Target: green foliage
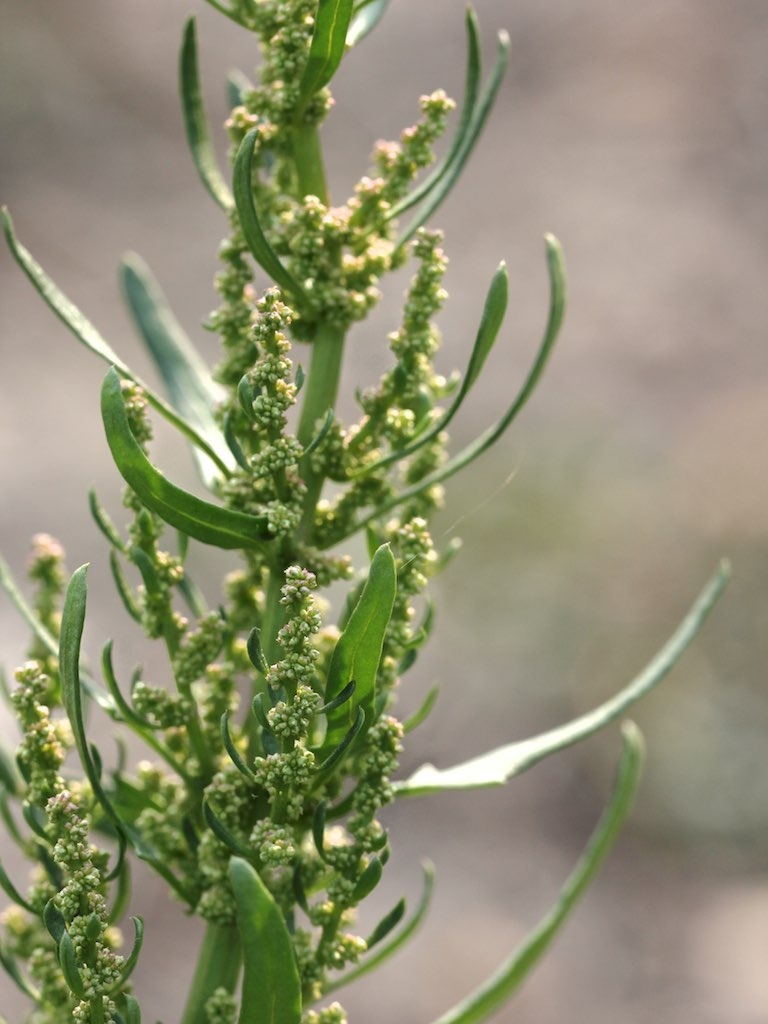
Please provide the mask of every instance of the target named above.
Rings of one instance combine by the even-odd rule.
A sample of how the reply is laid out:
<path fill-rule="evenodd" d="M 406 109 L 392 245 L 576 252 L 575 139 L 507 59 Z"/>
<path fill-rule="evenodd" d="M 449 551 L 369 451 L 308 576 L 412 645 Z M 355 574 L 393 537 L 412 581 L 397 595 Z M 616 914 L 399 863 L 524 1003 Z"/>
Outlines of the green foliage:
<path fill-rule="evenodd" d="M 217 307 L 206 326 L 221 339 L 221 360 L 211 371 L 196 352 L 149 269 L 134 255 L 124 261 L 120 278 L 128 307 L 168 398 L 144 384 L 20 243 L 7 211 L 2 218 L 11 254 L 51 310 L 87 349 L 109 365 L 100 398 L 107 445 L 123 483 L 126 521 L 116 525 L 93 493 L 89 510 L 103 538 L 118 594 L 142 641 L 164 645 L 168 669 L 160 682 L 149 682 L 139 668 L 119 682 L 109 639 L 102 647 L 99 672 L 90 667 L 83 647 L 87 594 L 85 565 L 67 579 L 62 548 L 47 535 L 35 538 L 28 598 L 0 559 L 0 582 L 32 636 L 9 699 L 21 729 L 16 755 L 0 750 L 0 815 L 11 840 L 32 863 L 32 881 L 26 890 L 0 866 L 0 886 L 10 903 L 0 930 L 0 963 L 31 1004 L 29 1024 L 141 1024 L 141 1010 L 129 982 L 142 948 L 143 924 L 135 917 L 135 943 L 127 958 L 117 952 L 114 928 L 131 904 L 130 863 L 136 855 L 158 873 L 189 912 L 206 921 L 206 931 L 181 1024 L 344 1024 L 343 1008 L 320 1001 L 386 961 L 412 937 L 428 911 L 435 872 L 425 866 L 423 896 L 411 914 L 401 898 L 366 936 L 355 932 L 356 911 L 385 876 L 391 846 L 379 812 L 397 797 L 498 785 L 619 718 L 665 676 L 698 631 L 726 583 L 721 568 L 667 644 L 636 679 L 605 704 L 539 737 L 505 746 L 444 770 L 426 764 L 408 779 L 396 778 L 403 739 L 425 720 L 436 700 L 436 689 L 404 724 L 395 717 L 397 688 L 434 628 L 428 581 L 454 556 L 455 546 L 436 550 L 428 521 L 442 502 L 442 484 L 501 439 L 529 400 L 552 353 L 565 313 L 565 269 L 560 245 L 545 236 L 551 302 L 533 367 L 496 423 L 460 452 L 449 454 L 447 431 L 492 356 L 507 310 L 508 278 L 503 262 L 490 282 L 464 376 L 449 383 L 435 369 L 446 264 L 440 233 L 424 227 L 458 179 L 486 125 L 506 68 L 508 40 L 502 32 L 494 64 L 484 81 L 478 19 L 468 10 L 465 96 L 457 125 L 439 163 L 431 147 L 445 133 L 454 104 L 440 89 L 420 99 L 420 118 L 395 142 L 379 143 L 347 202 L 331 203 L 318 128 L 332 106 L 328 84 L 386 12 L 387 0 L 207 0 L 210 6 L 255 36 L 263 54 L 255 85 L 238 72 L 229 79 L 232 189 L 217 163 L 204 110 L 194 18 L 184 28 L 179 77 L 185 127 L 197 173 L 225 217 Z M 466 1024 L 486 1019 L 510 995 L 550 944 L 604 859 L 629 809 L 639 778 L 641 743 L 636 729 L 627 723 L 614 795 L 553 910 L 488 981 L 437 1023 Z M 389 335 L 392 363 L 380 379 L 356 391 L 359 413 L 344 423 L 336 408 L 346 336 L 378 303 L 382 279 L 409 261 L 414 268 L 399 327 Z M 151 410 L 168 420 L 191 446 L 208 498 L 184 491 L 153 465 Z M 239 555 L 212 603 L 189 573 L 186 555 L 192 541 Z M 107 714 L 120 734 L 119 761 L 108 768 L 90 737 L 89 711 Z M 337 545 L 364 530 L 370 564 L 357 568 Z M 339 582 L 348 589 L 337 620 L 322 593 Z M 130 732 L 151 757 L 130 764 L 124 739 Z"/>

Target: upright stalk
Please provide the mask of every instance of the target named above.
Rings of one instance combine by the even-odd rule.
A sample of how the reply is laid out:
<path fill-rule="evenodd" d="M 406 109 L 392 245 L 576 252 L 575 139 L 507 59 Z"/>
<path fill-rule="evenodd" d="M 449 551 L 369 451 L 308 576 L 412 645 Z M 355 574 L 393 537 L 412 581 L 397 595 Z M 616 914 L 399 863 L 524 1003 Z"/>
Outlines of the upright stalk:
<path fill-rule="evenodd" d="M 239 933 L 236 925 L 218 925 L 209 923 L 202 943 L 187 1002 L 180 1024 L 208 1024 L 209 1019 L 205 1009 L 205 1004 L 216 989 L 223 988 L 230 993 L 234 992 L 239 978 L 242 954 Z"/>
<path fill-rule="evenodd" d="M 320 423 L 328 411 L 335 408 L 344 351 L 345 331 L 335 326 L 321 325 L 312 343 L 312 354 L 309 372 L 305 386 L 305 394 L 297 432 L 298 439 L 304 447 L 308 446 L 316 435 Z M 308 539 L 311 532 L 315 509 L 321 493 L 324 477 L 313 469 L 311 459 L 307 457 L 302 461 L 301 468 L 302 477 L 307 488 L 303 515 L 299 530 L 299 537 L 304 540 Z"/>

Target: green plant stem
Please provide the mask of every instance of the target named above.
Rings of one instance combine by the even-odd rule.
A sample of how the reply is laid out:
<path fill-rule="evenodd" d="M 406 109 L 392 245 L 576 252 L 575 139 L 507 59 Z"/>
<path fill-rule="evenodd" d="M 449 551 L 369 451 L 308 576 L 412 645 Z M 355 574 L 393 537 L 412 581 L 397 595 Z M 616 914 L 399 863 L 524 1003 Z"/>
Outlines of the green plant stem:
<path fill-rule="evenodd" d="M 310 444 L 318 428 L 318 424 L 330 409 L 335 408 L 344 349 L 345 331 L 336 326 L 320 325 L 312 343 L 312 354 L 310 368 L 305 387 L 305 395 L 298 427 L 298 439 L 305 448 Z M 321 493 L 324 478 L 322 474 L 314 472 L 310 458 L 305 458 L 301 466 L 302 476 L 307 488 L 303 516 L 298 533 L 301 539 L 308 539 L 313 524 L 315 508 Z"/>
<path fill-rule="evenodd" d="M 325 206 L 330 205 L 318 129 L 315 124 L 297 124 L 293 130 L 292 137 L 294 161 L 297 172 L 300 197 L 316 195 Z"/>
<path fill-rule="evenodd" d="M 241 964 L 241 949 L 239 933 L 235 925 L 223 926 L 209 923 L 203 940 L 193 978 L 191 988 L 181 1024 L 208 1024 L 208 1019 L 205 1009 L 205 1003 L 217 988 L 225 988 L 230 994 L 234 992 L 239 976 Z"/>

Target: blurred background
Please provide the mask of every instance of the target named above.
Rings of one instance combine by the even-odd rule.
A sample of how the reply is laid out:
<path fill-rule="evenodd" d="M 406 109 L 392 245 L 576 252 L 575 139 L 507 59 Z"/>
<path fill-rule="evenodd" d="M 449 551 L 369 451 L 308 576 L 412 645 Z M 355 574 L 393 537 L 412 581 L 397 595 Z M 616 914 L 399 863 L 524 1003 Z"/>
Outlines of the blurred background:
<path fill-rule="evenodd" d="M 429 759 L 443 765 L 558 724 L 627 683 L 665 640 L 724 554 L 732 558 L 735 578 L 704 632 L 669 679 L 636 713 L 649 747 L 646 777 L 631 824 L 556 947 L 497 1020 L 525 1024 L 588 1020 L 593 1024 L 764 1024 L 768 1017 L 768 704 L 766 690 L 768 591 L 768 365 L 766 357 L 768 238 L 768 20 L 763 0 L 647 0 L 642 5 L 593 0 L 481 0 L 477 6 L 490 64 L 497 27 L 512 36 L 511 66 L 495 113 L 459 187 L 433 221 L 445 229 L 451 299 L 442 318 L 444 371 L 464 366 L 491 275 L 501 257 L 509 264 L 512 300 L 503 336 L 453 435 L 458 447 L 500 414 L 530 364 L 546 317 L 547 285 L 542 234 L 552 230 L 565 246 L 571 299 L 561 342 L 539 392 L 507 439 L 451 486 L 434 534 L 439 545 L 462 536 L 464 549 L 435 587 L 439 628 L 402 689 L 407 711 L 438 681 L 442 696 L 429 722 L 411 739 L 403 770 Z M 223 82 L 230 67 L 253 69 L 252 41 L 199 0 L 134 0 L 129 4 L 0 0 L 0 190 L 25 244 L 138 373 L 155 379 L 121 306 L 114 270 L 125 249 L 137 249 L 153 267 L 184 325 L 213 361 L 215 341 L 197 326 L 216 302 L 211 286 L 223 217 L 202 190 L 186 150 L 176 94 L 176 56 L 184 16 L 196 11 L 210 122 L 224 118 Z M 515 779 L 504 791 L 406 801 L 388 811 L 395 856 L 370 913 L 371 922 L 403 894 L 418 899 L 421 858 L 437 863 L 437 891 L 431 918 L 406 953 L 342 996 L 353 1024 L 419 1024 L 434 1019 L 488 975 L 552 903 L 607 798 L 619 740 L 616 729 Z M 127 628 L 111 589 L 104 547 L 86 511 L 89 486 L 116 512 L 120 485 L 103 441 L 97 398 L 104 367 L 76 344 L 1 251 L 0 548 L 21 575 L 33 532 L 52 531 L 68 549 L 70 568 L 92 561 L 88 641 L 94 654 L 110 635 L 128 663 L 153 661 Z M 460 100 L 465 59 L 462 0 L 394 0 L 385 22 L 345 62 L 334 90 L 337 103 L 324 131 L 330 182 L 340 202 L 363 172 L 374 140 L 394 137 L 416 118 L 418 94 L 442 86 Z M 147 1020 L 173 1023 L 194 962 L 196 930 L 153 880 L 138 872 L 132 912 L 145 916 L 148 939 L 135 982 Z M 373 381 L 386 363 L 385 333 L 395 327 L 405 277 L 399 277 L 372 321 L 350 344 L 346 389 Z M 6 600 L 0 601 L 0 651 L 9 670 L 22 658 L 27 636 Z M 156 461 L 189 487 L 195 479 L 186 450 L 161 431 Z M 21 1019 L 21 1002 L 3 977 L 0 1006 L 11 1023 Z M 203 552 L 198 568 L 215 581 L 221 564 Z"/>

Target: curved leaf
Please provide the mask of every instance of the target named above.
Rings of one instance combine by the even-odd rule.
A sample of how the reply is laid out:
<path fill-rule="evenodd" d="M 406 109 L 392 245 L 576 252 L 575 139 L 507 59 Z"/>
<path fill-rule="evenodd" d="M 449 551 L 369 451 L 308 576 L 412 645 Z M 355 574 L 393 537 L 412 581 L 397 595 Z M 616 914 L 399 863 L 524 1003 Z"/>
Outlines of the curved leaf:
<path fill-rule="evenodd" d="M 525 771 L 543 759 L 588 737 L 622 716 L 630 707 L 654 688 L 669 672 L 695 637 L 724 589 L 729 576 L 729 567 L 724 562 L 699 596 L 675 632 L 647 666 L 626 688 L 593 710 L 561 726 L 533 738 L 507 745 L 448 769 L 441 770 L 427 764 L 418 769 L 410 779 L 395 784 L 396 796 L 408 796 L 448 790 L 482 788 L 503 785 L 511 778 Z"/>
<path fill-rule="evenodd" d="M 230 476 L 233 458 L 213 413 L 222 398 L 221 389 L 213 382 L 210 372 L 171 310 L 166 298 L 146 264 L 135 254 L 128 254 L 121 263 L 120 278 L 125 298 L 136 325 L 161 375 L 166 392 L 175 409 L 218 456 L 215 462 L 193 445 L 192 450 L 204 483 L 212 489 L 222 473 Z"/>
<path fill-rule="evenodd" d="M 257 517 L 209 503 L 172 484 L 151 464 L 131 432 L 121 391 L 120 380 L 113 367 L 105 378 L 101 395 L 101 411 L 108 443 L 115 463 L 122 476 L 147 508 L 159 515 L 165 522 L 204 543 L 227 549 L 239 549 L 255 547 L 270 536 L 266 517 Z"/>
<path fill-rule="evenodd" d="M 364 475 L 407 457 L 432 440 L 448 427 L 481 373 L 484 364 L 495 342 L 504 319 L 508 301 L 508 277 L 506 265 L 503 261 L 494 275 L 486 297 L 480 323 L 466 372 L 451 404 L 444 414 L 427 430 L 402 448 L 365 467 L 360 475 Z"/>
<path fill-rule="evenodd" d="M 330 702 L 354 680 L 356 686 L 352 698 L 328 712 L 326 737 L 323 746 L 324 752 L 339 745 L 354 722 L 358 707 L 363 709 L 366 717 L 365 727 L 369 728 L 374 723 L 376 680 L 386 628 L 390 619 L 397 589 L 397 575 L 394 557 L 390 547 L 385 544 L 378 548 L 371 563 L 367 580 L 356 605 L 334 649 L 328 671 L 325 701 Z"/>
<path fill-rule="evenodd" d="M 232 857 L 229 864 L 229 875 L 235 897 L 237 924 L 242 944 L 244 969 L 239 1024 L 299 1024 L 302 1012 L 301 985 L 291 939 L 281 912 L 270 893 L 253 867 L 244 859 Z"/>
<path fill-rule="evenodd" d="M 478 20 L 473 8 L 468 7 L 466 13 L 467 57 L 464 98 L 460 119 L 450 146 L 441 161 L 427 177 L 406 196 L 392 207 L 388 214 L 388 219 L 396 218 L 409 209 L 431 192 L 450 170 L 455 160 L 459 158 L 476 111 L 481 71 L 481 63 L 482 59 Z"/>
<path fill-rule="evenodd" d="M 298 299 L 303 307 L 307 307 L 310 303 L 300 284 L 282 264 L 267 240 L 261 227 L 254 200 L 252 182 L 253 153 L 258 129 L 253 127 L 245 136 L 238 150 L 234 166 L 233 188 L 236 207 L 244 237 L 253 256 L 265 272 L 287 293 Z"/>
<path fill-rule="evenodd" d="M 353 14 L 346 37 L 346 46 L 350 48 L 362 41 L 377 25 L 388 8 L 390 0 L 360 0 L 354 7 Z"/>
<path fill-rule="evenodd" d="M 1 214 L 5 235 L 13 256 L 36 290 L 59 320 L 92 352 L 108 364 L 114 367 L 123 378 L 133 381 L 142 388 L 150 405 L 187 438 L 190 442 L 209 456 L 213 462 L 218 463 L 218 456 L 209 446 L 177 412 L 137 376 L 129 368 L 85 316 L 52 281 L 26 248 L 19 242 L 15 234 L 13 224 L 7 209 L 3 207 Z"/>
<path fill-rule="evenodd" d="M 140 858 L 147 861 L 172 887 L 182 899 L 186 900 L 186 894 L 181 884 L 170 869 L 158 858 L 154 850 L 147 846 L 138 830 L 123 820 L 117 812 L 102 785 L 99 768 L 94 762 L 91 748 L 86 736 L 83 715 L 81 683 L 79 668 L 80 647 L 85 618 L 87 594 L 86 574 L 88 568 L 87 564 L 77 569 L 71 578 L 66 592 L 62 614 L 59 659 L 62 703 L 69 719 L 78 755 L 96 800 L 101 806 L 118 833 L 128 841 Z"/>
<path fill-rule="evenodd" d="M 499 421 L 463 450 L 439 468 L 389 500 L 354 525 L 347 536 L 351 535 L 401 504 L 417 496 L 427 489 L 448 479 L 482 455 L 503 435 L 531 397 L 542 375 L 558 336 L 565 310 L 566 288 L 565 270 L 561 246 L 553 235 L 545 235 L 547 261 L 550 281 L 550 306 L 544 335 L 531 368 L 520 390 L 511 405 Z"/>
<path fill-rule="evenodd" d="M 202 96 L 198 62 L 196 32 L 196 19 L 190 15 L 185 25 L 179 65 L 179 80 L 186 135 L 197 171 L 204 186 L 216 203 L 225 211 L 232 209 L 234 202 L 230 191 L 220 171 L 211 141 Z"/>
<path fill-rule="evenodd" d="M 509 49 L 509 35 L 503 31 L 498 34 L 497 57 L 487 83 L 473 108 L 469 121 L 450 162 L 440 174 L 411 222 L 397 241 L 398 248 L 405 245 L 416 233 L 421 226 L 426 223 L 450 192 L 461 174 L 481 134 L 494 103 L 503 79 L 507 64 Z M 467 21 L 470 38 L 473 19 L 470 13 Z"/>
<path fill-rule="evenodd" d="M 130 954 L 124 963 L 118 979 L 110 988 L 109 994 L 113 994 L 126 984 L 136 967 L 143 943 L 144 931 L 143 919 L 137 916 L 131 918 L 134 924 L 135 936 L 134 943 Z"/>
<path fill-rule="evenodd" d="M 330 994 L 375 969 L 397 952 L 413 936 L 424 920 L 429 910 L 434 886 L 434 866 L 429 862 L 424 862 L 423 867 L 424 878 L 422 894 L 414 915 L 400 931 L 387 943 L 379 948 L 375 954 L 365 959 L 363 963 L 326 985 L 323 991 L 324 995 Z"/>
<path fill-rule="evenodd" d="M 353 0 L 319 0 L 318 4 L 308 60 L 299 84 L 298 120 L 309 102 L 316 93 L 330 82 L 342 60 L 345 51 L 348 31 L 352 17 L 354 5 Z"/>
<path fill-rule="evenodd" d="M 41 995 L 39 991 L 35 989 L 23 975 L 14 957 L 0 945 L 0 964 L 8 976 L 25 995 L 36 1004 L 40 1002 Z M 4 1021 L 4 1018 L 0 1018 L 0 1021 Z"/>
<path fill-rule="evenodd" d="M 11 901 L 24 909 L 29 913 L 36 916 L 37 912 L 19 892 L 4 869 L 0 860 L 0 889 L 2 889 Z"/>
<path fill-rule="evenodd" d="M 612 797 L 574 870 L 566 882 L 555 905 L 524 942 L 484 984 L 454 1008 L 439 1018 L 434 1024 L 476 1024 L 487 1019 L 515 991 L 548 948 L 592 880 L 616 838 L 629 812 L 638 786 L 642 763 L 643 747 L 641 734 L 633 723 L 625 723 L 623 730 L 623 748 Z"/>

